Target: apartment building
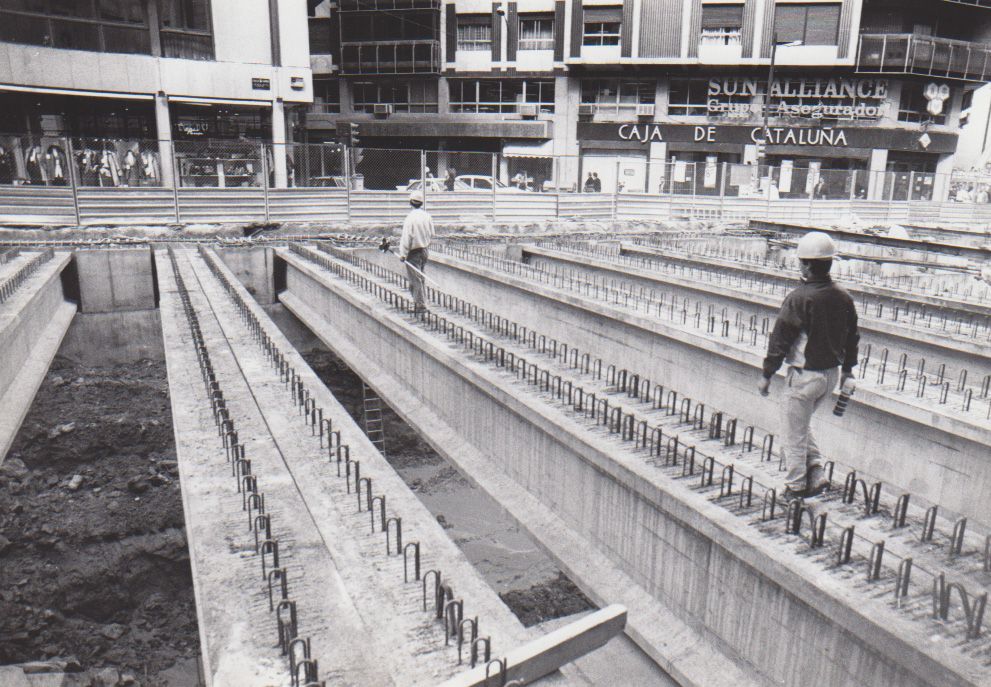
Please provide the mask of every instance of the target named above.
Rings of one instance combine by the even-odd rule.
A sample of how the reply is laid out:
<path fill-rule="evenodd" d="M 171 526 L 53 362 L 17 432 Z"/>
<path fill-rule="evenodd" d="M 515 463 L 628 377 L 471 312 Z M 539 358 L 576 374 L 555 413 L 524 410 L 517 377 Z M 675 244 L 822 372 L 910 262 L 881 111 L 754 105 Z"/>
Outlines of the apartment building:
<path fill-rule="evenodd" d="M 945 197 L 938 178 L 952 170 L 962 113 L 971 94 L 991 73 L 991 0 L 517 0 L 513 2 L 466 0 L 312 0 L 309 4 L 315 103 L 305 116 L 308 141 L 344 140 L 354 122 L 364 148 L 438 150 L 431 158 L 441 176 L 451 150 L 499 153 L 497 174 L 506 182 L 521 164 L 557 188 L 576 188 L 594 171 L 607 189 L 655 192 L 690 168 L 699 193 L 731 193 L 745 186 L 746 165 L 775 167 L 773 183 L 784 198 L 830 178 L 826 171 L 840 171 L 843 187 L 826 189 L 829 195 L 885 199 L 898 184 L 915 186 L 907 192 L 917 198 Z"/>
<path fill-rule="evenodd" d="M 305 5 L 287 0 L 0 0 L 0 176 L 0 183 L 67 183 L 69 174 L 80 174 L 79 183 L 113 186 L 171 185 L 175 176 L 183 186 L 254 186 L 265 173 L 280 187 L 287 184 L 286 155 L 264 155 L 262 143 L 282 143 L 293 138 L 298 109 L 313 100 Z"/>

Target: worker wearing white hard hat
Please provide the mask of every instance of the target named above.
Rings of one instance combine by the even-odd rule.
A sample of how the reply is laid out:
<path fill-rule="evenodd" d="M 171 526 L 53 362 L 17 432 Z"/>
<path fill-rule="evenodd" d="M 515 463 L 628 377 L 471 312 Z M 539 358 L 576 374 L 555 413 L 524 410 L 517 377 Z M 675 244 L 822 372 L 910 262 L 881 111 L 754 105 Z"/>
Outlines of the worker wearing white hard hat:
<path fill-rule="evenodd" d="M 847 389 L 853 378 L 852 368 L 857 364 L 859 336 L 855 304 L 847 291 L 832 281 L 830 270 L 836 250 L 832 238 L 824 232 L 809 232 L 800 239 L 797 247 L 802 283 L 785 298 L 771 334 L 758 388 L 761 395 L 768 396 L 771 379 L 782 366 L 786 366 L 784 397 L 783 450 L 787 471 L 784 500 L 817 496 L 828 489 L 829 481 L 824 472 L 822 455 L 812 435 L 811 420 L 816 410 L 832 393 L 839 382 Z"/>
<path fill-rule="evenodd" d="M 410 211 L 404 221 L 399 248 L 399 257 L 406 264 L 410 290 L 414 300 L 415 307 L 414 312 L 419 313 L 425 311 L 425 295 L 424 272 L 429 255 L 428 250 L 434 236 L 434 228 L 432 219 L 428 212 L 422 208 L 424 201 L 424 193 L 418 189 L 409 194 Z"/>

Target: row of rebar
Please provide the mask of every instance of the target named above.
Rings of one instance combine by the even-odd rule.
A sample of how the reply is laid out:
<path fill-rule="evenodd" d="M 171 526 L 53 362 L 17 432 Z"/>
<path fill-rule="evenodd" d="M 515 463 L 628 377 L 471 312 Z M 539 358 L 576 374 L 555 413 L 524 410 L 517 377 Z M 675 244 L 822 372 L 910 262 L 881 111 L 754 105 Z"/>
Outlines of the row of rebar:
<path fill-rule="evenodd" d="M 463 246 L 444 245 L 436 247 L 437 252 L 495 269 L 511 275 L 565 290 L 612 305 L 630 309 L 645 316 L 666 320 L 681 328 L 691 327 L 707 336 L 732 340 L 738 346 L 765 351 L 771 330 L 769 317 L 752 314 L 748 317 L 739 310 L 731 321 L 728 307 L 719 307 L 702 299 L 681 298 L 651 291 L 643 297 L 636 292 L 595 284 L 582 277 L 557 274 L 529 264 L 477 252 Z M 889 363 L 890 352 L 884 348 L 877 359 L 872 359 L 870 346 L 866 346 L 859 365 L 860 378 L 867 379 L 868 371 L 873 369 L 878 387 L 894 394 L 911 394 L 913 399 L 934 402 L 942 407 L 950 404 L 952 392 L 954 409 L 964 413 L 976 413 L 980 410 L 974 400 L 988 400 L 983 419 L 991 419 L 991 373 L 980 378 L 961 367 L 956 385 L 948 382 L 945 363 L 934 368 L 921 356 L 916 363 L 911 365 L 907 354 L 899 354 L 900 367 L 891 374 L 899 375 L 892 384 Z M 916 384 L 907 389 L 900 372 L 914 366 L 921 372 Z M 979 380 L 979 385 L 967 386 Z"/>
<path fill-rule="evenodd" d="M 242 508 L 247 514 L 249 530 L 254 534 L 255 553 L 260 559 L 262 578 L 266 584 L 270 612 L 275 613 L 278 644 L 282 655 L 288 657 L 292 687 L 325 687 L 325 683 L 318 680 L 318 663 L 310 654 L 310 639 L 299 637 L 298 607 L 297 600 L 290 598 L 287 568 L 280 565 L 279 540 L 272 535 L 272 515 L 266 509 L 265 494 L 259 491 L 258 477 L 253 473 L 251 459 L 246 456 L 245 445 L 240 439 L 214 368 L 200 325 L 198 316 L 179 268 L 174 251 L 170 246 L 169 255 L 180 298 L 196 352 L 205 392 L 210 400 L 214 419 L 237 490 L 242 496 Z"/>
<path fill-rule="evenodd" d="M 843 276 L 867 284 L 887 287 L 926 296 L 948 296 L 955 299 L 985 304 L 991 301 L 991 286 L 971 281 L 964 287 L 957 278 L 952 280 L 952 287 L 946 281 L 930 277 L 887 276 L 874 273 L 865 274 L 848 267 Z M 753 267 L 771 267 L 797 269 L 797 257 L 769 258 L 766 251 L 749 251 L 704 244 L 702 248 L 694 249 L 690 246 L 664 236 L 635 237 L 631 240 L 638 245 L 678 252 L 686 256 L 698 256 L 730 260 Z M 926 265 L 931 268 L 947 267 L 936 262 Z M 898 249 L 902 251 L 913 249 Z"/>
<path fill-rule="evenodd" d="M 11 298 L 20 286 L 36 272 L 43 265 L 49 261 L 54 257 L 54 252 L 50 249 L 46 249 L 32 257 L 24 264 L 19 267 L 8 277 L 0 284 L 0 304 L 4 303 Z"/>
<path fill-rule="evenodd" d="M 680 462 L 682 478 L 700 477 L 699 488 L 719 488 L 719 500 L 726 508 L 737 502 L 741 515 L 760 503 L 762 522 L 776 518 L 777 490 L 739 471 L 734 463 L 722 463 L 683 439 L 681 435 L 665 436 L 661 427 L 650 428 L 647 421 L 586 391 L 573 382 L 537 365 L 435 313 L 413 314 L 416 319 L 481 358 L 513 373 L 516 378 L 540 389 L 623 440 L 676 468 Z M 755 450 L 754 427 L 747 427 L 742 433 L 743 441 L 738 444 L 738 421 L 713 408 L 707 424 L 704 404 L 696 404 L 693 412 L 691 399 L 682 397 L 679 405 L 677 391 L 652 384 L 644 377 L 606 365 L 606 377 L 618 390 L 669 415 L 677 415 L 682 423 L 728 446 L 740 445 L 741 453 Z M 452 310 L 534 350 L 551 355 L 577 370 L 601 378 L 604 363 L 570 347 L 430 286 L 426 293 L 431 302 Z M 412 300 L 341 264 L 294 244 L 290 250 L 407 313 L 415 313 Z M 869 544 L 867 580 L 878 582 L 885 549 L 885 541 L 872 542 L 856 534 L 854 525 L 838 528 L 836 564 L 843 565 L 851 563 L 855 538 Z M 803 518 L 808 515 L 810 548 L 822 548 L 826 540 L 826 513 L 817 514 L 800 500 L 791 502 L 785 517 L 785 532 L 801 535 Z M 859 487 L 864 495 L 866 516 L 880 513 L 881 482 L 869 485 L 852 470 L 847 476 L 842 498 L 844 503 L 854 503 Z M 952 588 L 959 591 L 968 625 L 967 639 L 979 637 L 987 593 L 968 594 L 963 584 L 955 581 Z M 907 557 L 899 557 L 889 551 L 888 556 L 898 559 L 894 597 L 899 606 L 907 596 L 913 570 L 926 574 L 933 580 L 935 600 L 936 580 L 945 579 L 944 573 L 930 573 Z M 322 251 L 398 286 L 406 286 L 405 277 L 343 251 L 321 245 Z M 906 527 L 910 495 L 902 492 L 893 509 L 893 528 Z M 950 553 L 955 557 L 962 555 L 967 521 L 963 517 L 954 523 Z M 937 505 L 927 508 L 920 540 L 933 541 L 938 509 Z M 984 540 L 982 575 L 991 572 L 991 535 Z M 773 459 L 773 434 L 764 434 L 760 460 Z M 825 464 L 830 478 L 835 464 Z"/>
<path fill-rule="evenodd" d="M 501 669 L 492 676 L 503 675 L 499 687 L 512 684 L 505 681 L 507 664 L 505 659 L 492 659 L 492 637 L 480 635 L 479 616 L 465 617 L 465 600 L 456 596 L 452 585 L 437 568 L 421 572 L 421 545 L 419 541 L 403 542 L 403 521 L 401 516 L 387 513 L 387 494 L 373 494 L 373 477 L 362 474 L 361 461 L 352 458 L 349 445 L 342 443 L 340 429 L 334 429 L 334 420 L 318 402 L 303 377 L 270 334 L 252 306 L 221 267 L 216 257 L 200 244 L 200 255 L 234 304 L 243 324 L 249 331 L 253 340 L 263 351 L 298 411 L 323 450 L 325 436 L 328 462 L 335 465 L 338 478 L 346 479 L 346 492 L 355 494 L 358 512 L 368 512 L 370 520 L 370 533 L 384 535 L 385 556 L 403 556 L 403 584 L 420 582 L 423 611 L 432 613 L 435 620 L 443 623 L 445 647 L 455 642 L 458 650 L 458 666 L 467 660 L 472 668 L 481 662 Z"/>
<path fill-rule="evenodd" d="M 623 254 L 604 246 L 594 246 L 575 241 L 552 244 L 542 241 L 538 245 L 584 256 L 591 256 L 629 267 L 663 273 L 672 277 L 698 282 L 705 282 L 724 288 L 735 288 L 748 292 L 784 297 L 801 283 L 797 276 L 775 275 L 760 271 L 721 267 L 717 264 L 700 264 L 664 255 Z M 952 302 L 939 307 L 910 298 L 887 297 L 862 291 L 853 293 L 859 302 L 861 315 L 880 321 L 888 321 L 902 326 L 934 331 L 938 330 L 939 336 L 954 335 L 964 340 L 991 339 L 991 316 L 981 316 L 954 308 Z M 595 283 L 607 281 L 593 275 L 585 278 Z M 842 277 L 843 269 L 838 269 L 836 276 Z"/>

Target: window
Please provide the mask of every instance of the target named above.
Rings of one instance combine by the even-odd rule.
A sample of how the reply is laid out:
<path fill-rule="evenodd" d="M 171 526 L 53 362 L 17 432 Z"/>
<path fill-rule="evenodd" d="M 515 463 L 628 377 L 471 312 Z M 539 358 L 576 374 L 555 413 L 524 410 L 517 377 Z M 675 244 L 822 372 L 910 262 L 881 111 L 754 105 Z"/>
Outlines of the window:
<path fill-rule="evenodd" d="M 655 104 L 655 82 L 651 80 L 589 79 L 584 79 L 582 83 L 582 104 L 596 104 L 596 114 L 613 114 L 634 115 L 638 104 Z"/>
<path fill-rule="evenodd" d="M 944 102 L 943 112 L 939 115 L 933 116 L 927 111 L 928 103 L 924 95 L 923 86 L 917 83 L 904 82 L 899 103 L 898 120 L 909 123 L 928 123 L 940 125 L 946 124 L 947 114 L 952 97 Z"/>
<path fill-rule="evenodd" d="M 836 45 L 838 40 L 838 32 L 840 12 L 840 4 L 777 4 L 775 12 L 775 35 L 779 43 L 787 43 L 798 41 L 805 45 Z"/>
<path fill-rule="evenodd" d="M 487 15 L 458 16 L 457 35 L 457 51 L 492 51 L 492 31 L 491 18 Z"/>
<path fill-rule="evenodd" d="M 675 79 L 670 82 L 669 103 L 669 114 L 673 116 L 706 116 L 708 112 L 708 81 L 699 79 Z"/>
<path fill-rule="evenodd" d="M 519 22 L 519 50 L 554 50 L 554 20 L 553 15 L 546 16 L 534 15 L 521 15 Z"/>
<path fill-rule="evenodd" d="M 317 113 L 340 113 L 340 81 L 336 78 L 326 78 L 314 77 L 313 82 L 313 87 L 314 101 L 310 111 Z"/>
<path fill-rule="evenodd" d="M 405 113 L 434 113 L 438 111 L 437 81 L 424 79 L 411 79 L 399 81 L 386 80 L 380 81 L 356 81 L 353 85 L 353 106 L 355 112 L 373 112 L 375 104 L 392 104 L 394 112 Z"/>
<path fill-rule="evenodd" d="M 162 52 L 164 57 L 210 60 L 214 58 L 210 14 L 210 0 L 159 0 Z"/>
<path fill-rule="evenodd" d="M 743 6 L 739 4 L 703 4 L 702 15 L 700 45 L 741 45 Z"/>
<path fill-rule="evenodd" d="M 308 27 L 310 54 L 317 55 L 327 55 L 332 54 L 332 35 L 337 29 L 331 20 L 329 1 L 325 0 L 318 2 L 311 1 L 307 3 L 308 9 Z"/>
<path fill-rule="evenodd" d="M 540 112 L 554 113 L 554 81 L 548 79 L 520 80 L 508 79 L 496 80 L 450 79 L 450 107 L 452 112 L 469 113 L 501 113 L 508 114 L 517 113 L 519 104 L 536 104 Z"/>
<path fill-rule="evenodd" d="M 583 17 L 583 46 L 616 46 L 620 44 L 622 18 L 622 7 L 595 7 L 585 9 Z"/>
<path fill-rule="evenodd" d="M 145 0 L 0 0 L 0 41 L 79 50 L 144 54 L 151 54 L 150 31 L 145 13 Z"/>

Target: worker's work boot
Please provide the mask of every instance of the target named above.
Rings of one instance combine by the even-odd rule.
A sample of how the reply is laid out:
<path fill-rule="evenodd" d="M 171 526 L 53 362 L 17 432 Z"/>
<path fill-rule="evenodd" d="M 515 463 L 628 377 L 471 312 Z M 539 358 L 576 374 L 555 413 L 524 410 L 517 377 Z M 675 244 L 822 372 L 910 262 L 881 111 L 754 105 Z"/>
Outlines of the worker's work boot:
<path fill-rule="evenodd" d="M 810 496 L 817 496 L 826 492 L 830 487 L 830 481 L 827 479 L 825 471 L 821 466 L 815 465 L 809 471 L 807 480 L 808 484 L 807 494 Z"/>

